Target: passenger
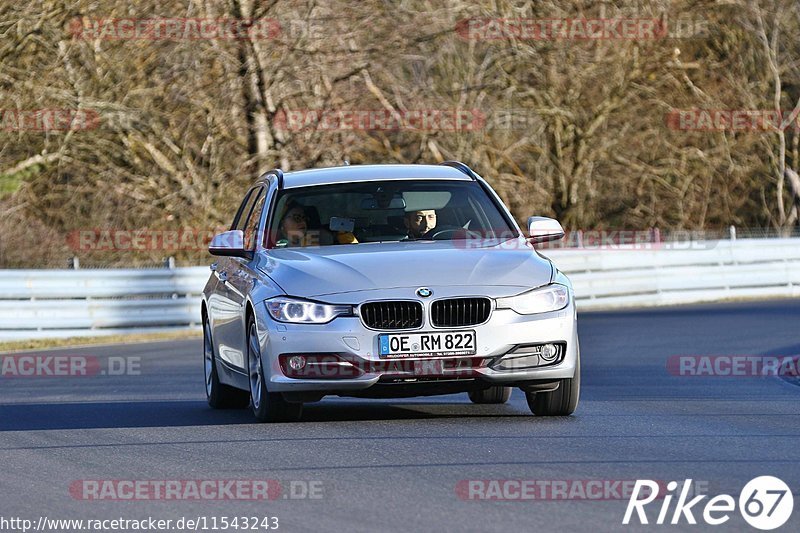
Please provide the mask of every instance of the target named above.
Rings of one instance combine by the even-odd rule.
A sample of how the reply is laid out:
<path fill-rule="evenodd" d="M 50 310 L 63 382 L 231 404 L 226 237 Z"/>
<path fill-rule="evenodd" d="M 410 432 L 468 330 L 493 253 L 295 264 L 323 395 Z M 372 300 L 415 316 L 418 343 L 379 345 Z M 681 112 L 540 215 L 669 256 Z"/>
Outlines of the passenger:
<path fill-rule="evenodd" d="M 303 206 L 290 200 L 286 205 L 284 213 L 278 225 L 278 233 L 276 243 L 276 247 L 299 247 L 319 244 L 319 234 L 316 235 L 317 239 L 312 239 L 313 235 L 309 232 L 308 217 Z M 311 242 L 315 240 L 318 242 Z"/>
<path fill-rule="evenodd" d="M 324 228 L 310 228 L 309 223 L 309 217 L 304 206 L 290 200 L 285 207 L 285 214 L 281 217 L 278 227 L 278 234 L 275 247 L 296 247 L 330 245 L 335 243 L 344 244 L 353 244 L 359 242 L 351 232 L 339 232 L 335 235 L 330 231 Z"/>

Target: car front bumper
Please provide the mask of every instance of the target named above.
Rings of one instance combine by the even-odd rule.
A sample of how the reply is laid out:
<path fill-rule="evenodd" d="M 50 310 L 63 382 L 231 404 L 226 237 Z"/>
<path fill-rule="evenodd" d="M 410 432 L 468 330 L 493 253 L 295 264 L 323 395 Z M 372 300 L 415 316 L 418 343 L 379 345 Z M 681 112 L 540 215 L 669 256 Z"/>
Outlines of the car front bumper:
<path fill-rule="evenodd" d="M 275 321 L 265 313 L 257 313 L 259 334 L 269 391 L 282 393 L 303 392 L 346 395 L 388 383 L 412 385 L 426 383 L 426 390 L 436 389 L 434 382 L 479 382 L 481 386 L 494 385 L 523 386 L 528 383 L 545 382 L 574 377 L 578 355 L 578 338 L 575 308 L 572 299 L 566 308 L 559 311 L 534 315 L 521 315 L 509 309 L 494 309 L 488 322 L 475 326 L 460 328 L 434 328 L 427 323 L 418 332 L 469 330 L 476 331 L 477 353 L 473 356 L 465 357 L 382 359 L 379 355 L 379 335 L 385 333 L 404 333 L 396 331 L 376 331 L 366 328 L 359 317 L 340 317 L 325 325 L 287 324 Z M 279 358 L 281 354 L 314 354 L 318 353 L 336 354 L 343 359 L 351 362 L 364 373 L 355 377 L 315 379 L 287 377 L 281 369 Z M 521 344 L 565 343 L 566 347 L 560 362 L 546 366 L 509 370 L 496 370 L 488 366 Z M 416 361 L 424 362 L 443 358 L 446 371 L 432 375 L 415 376 L 409 365 Z M 446 369 L 455 365 L 457 359 L 474 361 L 469 368 Z M 442 393 L 447 394 L 447 387 L 442 386 Z"/>

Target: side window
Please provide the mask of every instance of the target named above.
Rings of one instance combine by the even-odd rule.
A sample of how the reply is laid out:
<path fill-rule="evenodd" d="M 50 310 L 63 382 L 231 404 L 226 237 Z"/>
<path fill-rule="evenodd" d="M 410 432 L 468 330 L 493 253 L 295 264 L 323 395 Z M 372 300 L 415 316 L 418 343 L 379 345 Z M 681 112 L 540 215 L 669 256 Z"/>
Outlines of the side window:
<path fill-rule="evenodd" d="M 238 210 L 230 229 L 233 230 L 239 229 L 244 231 L 245 224 L 249 213 L 256 199 L 256 194 L 259 189 L 253 188 L 248 192 Z"/>
<path fill-rule="evenodd" d="M 263 188 L 260 188 L 257 194 L 256 200 L 247 220 L 244 231 L 244 246 L 246 250 L 250 251 L 255 249 L 256 237 L 261 216 L 265 201 L 266 196 Z"/>

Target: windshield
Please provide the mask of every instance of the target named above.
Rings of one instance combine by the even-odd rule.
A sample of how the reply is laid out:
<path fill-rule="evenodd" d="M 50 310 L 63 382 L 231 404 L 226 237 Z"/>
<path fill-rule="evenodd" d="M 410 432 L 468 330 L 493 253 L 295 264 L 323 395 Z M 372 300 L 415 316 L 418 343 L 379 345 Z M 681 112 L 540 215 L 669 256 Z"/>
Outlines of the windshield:
<path fill-rule="evenodd" d="M 446 240 L 464 239 L 476 234 L 486 237 L 516 237 L 515 231 L 497 205 L 478 182 L 418 180 L 394 180 L 324 185 L 285 190 L 280 193 L 271 219 L 268 247 L 318 246 L 341 244 L 358 244 L 378 242 Z"/>

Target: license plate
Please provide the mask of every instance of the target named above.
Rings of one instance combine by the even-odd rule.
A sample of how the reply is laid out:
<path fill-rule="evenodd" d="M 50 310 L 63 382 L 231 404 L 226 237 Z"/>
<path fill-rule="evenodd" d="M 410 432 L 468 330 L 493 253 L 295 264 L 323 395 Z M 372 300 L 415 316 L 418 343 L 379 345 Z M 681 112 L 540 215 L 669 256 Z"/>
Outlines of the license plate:
<path fill-rule="evenodd" d="M 475 331 L 449 331 L 447 332 L 425 332 L 402 334 L 384 334 L 379 336 L 380 356 L 388 358 L 417 357 L 446 356 L 463 356 L 476 354 L 476 336 Z"/>

